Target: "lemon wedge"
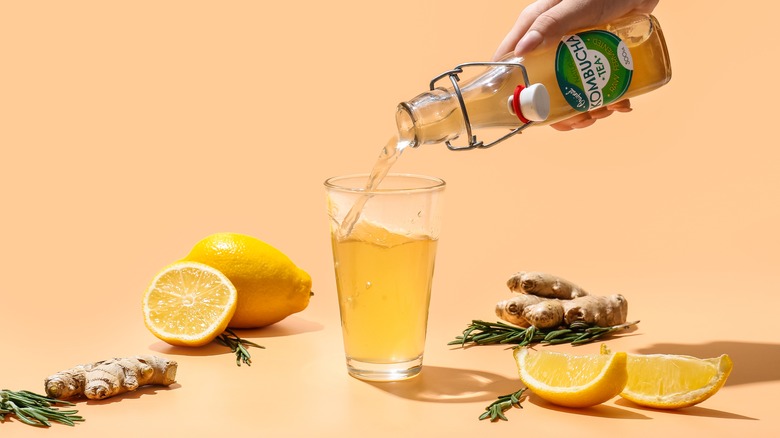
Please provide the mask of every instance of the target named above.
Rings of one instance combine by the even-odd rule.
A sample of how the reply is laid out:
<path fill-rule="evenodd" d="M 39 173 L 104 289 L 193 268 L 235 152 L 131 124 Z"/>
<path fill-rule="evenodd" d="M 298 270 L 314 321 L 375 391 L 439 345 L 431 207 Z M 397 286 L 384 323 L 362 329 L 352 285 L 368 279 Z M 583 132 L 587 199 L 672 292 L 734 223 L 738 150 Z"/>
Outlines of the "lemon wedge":
<path fill-rule="evenodd" d="M 703 359 L 682 355 L 656 354 L 645 355 L 629 354 L 627 364 L 629 378 L 626 386 L 620 396 L 639 405 L 661 409 L 677 409 L 695 405 L 711 397 L 724 385 L 733 367 L 733 363 L 727 354 L 714 358 Z"/>
<path fill-rule="evenodd" d="M 620 394 L 628 380 L 627 367 L 627 355 L 623 352 L 603 354 L 577 355 L 541 350 L 532 353 L 526 346 L 513 351 L 517 364 L 521 381 L 537 396 L 551 403 L 561 406 L 579 408 L 593 406 L 604 402 Z"/>

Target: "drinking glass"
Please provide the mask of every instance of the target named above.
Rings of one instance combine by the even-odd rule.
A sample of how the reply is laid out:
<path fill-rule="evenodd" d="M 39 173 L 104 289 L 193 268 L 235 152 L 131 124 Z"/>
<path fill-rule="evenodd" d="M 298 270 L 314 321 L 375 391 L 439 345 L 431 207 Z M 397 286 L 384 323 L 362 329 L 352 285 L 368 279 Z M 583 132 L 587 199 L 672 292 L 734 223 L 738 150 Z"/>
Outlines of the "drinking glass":
<path fill-rule="evenodd" d="M 441 226 L 444 181 L 435 177 L 405 174 L 390 174 L 385 176 L 378 188 L 370 189 L 366 187 L 369 175 L 364 174 L 333 177 L 325 181 L 336 280 L 346 361 L 349 374 L 360 379 L 375 381 L 393 381 L 411 378 L 421 372 L 436 251 Z"/>

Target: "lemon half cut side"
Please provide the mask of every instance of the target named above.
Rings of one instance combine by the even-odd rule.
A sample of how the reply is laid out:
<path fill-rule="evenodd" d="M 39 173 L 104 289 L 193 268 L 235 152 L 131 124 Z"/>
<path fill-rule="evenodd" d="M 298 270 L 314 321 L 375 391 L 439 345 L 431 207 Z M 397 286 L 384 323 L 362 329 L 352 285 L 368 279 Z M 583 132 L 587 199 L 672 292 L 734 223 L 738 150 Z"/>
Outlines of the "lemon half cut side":
<path fill-rule="evenodd" d="M 145 326 L 158 338 L 172 345 L 185 346 L 202 346 L 212 341 L 225 330 L 236 309 L 237 299 L 237 290 L 227 277 L 219 271 L 207 265 L 195 262 L 177 262 L 161 270 L 154 279 L 144 294 L 142 302 Z"/>

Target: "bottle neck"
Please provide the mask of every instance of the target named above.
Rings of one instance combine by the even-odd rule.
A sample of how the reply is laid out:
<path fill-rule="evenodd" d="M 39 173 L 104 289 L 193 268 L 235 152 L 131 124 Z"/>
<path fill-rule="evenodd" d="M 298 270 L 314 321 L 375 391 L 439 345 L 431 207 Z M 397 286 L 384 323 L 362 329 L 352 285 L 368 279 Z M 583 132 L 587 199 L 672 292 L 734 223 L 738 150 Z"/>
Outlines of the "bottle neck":
<path fill-rule="evenodd" d="M 399 104 L 396 113 L 396 123 L 400 140 L 407 140 L 412 148 L 421 145 L 443 143 L 456 138 L 465 131 L 465 127 L 457 98 L 449 91 L 442 89 L 436 89 L 422 93 L 414 98 Z"/>
<path fill-rule="evenodd" d="M 414 147 L 424 144 L 446 143 L 450 149 L 469 149 L 475 147 L 488 147 L 506 138 L 484 142 L 477 139 L 475 129 L 495 127 L 509 128 L 514 134 L 532 122 L 545 120 L 549 112 L 549 95 L 544 86 L 537 84 L 526 86 L 523 66 L 518 63 L 506 64 L 489 63 L 490 68 L 481 75 L 466 83 L 457 90 L 453 88 L 435 88 L 398 105 L 396 117 L 399 139 L 409 139 L 409 143 Z M 462 136 L 466 137 L 461 142 L 465 145 L 452 146 L 449 142 Z"/>

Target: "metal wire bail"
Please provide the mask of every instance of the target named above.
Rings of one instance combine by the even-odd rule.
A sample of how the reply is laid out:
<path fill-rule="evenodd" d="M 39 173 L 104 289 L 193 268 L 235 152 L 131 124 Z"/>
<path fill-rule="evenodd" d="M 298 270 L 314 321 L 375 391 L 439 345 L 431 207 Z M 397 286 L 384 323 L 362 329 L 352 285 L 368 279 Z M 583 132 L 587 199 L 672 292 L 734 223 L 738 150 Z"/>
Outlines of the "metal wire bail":
<path fill-rule="evenodd" d="M 525 123 L 511 131 L 507 134 L 487 144 L 477 140 L 476 136 L 473 133 L 467 109 L 458 83 L 460 79 L 458 75 L 463 73 L 463 67 L 481 66 L 485 67 L 502 66 L 521 68 L 525 88 L 529 86 L 529 81 L 525 67 L 521 63 L 509 62 L 469 62 L 457 65 L 454 69 L 444 72 L 433 79 L 430 83 L 430 90 L 432 91 L 436 88 L 434 84 L 445 77 L 449 77 L 460 106 L 469 142 L 467 146 L 453 146 L 449 140 L 445 142 L 448 149 L 455 151 L 469 150 L 477 148 L 485 149 L 491 147 L 500 142 L 514 135 L 519 133 L 534 122 Z"/>

